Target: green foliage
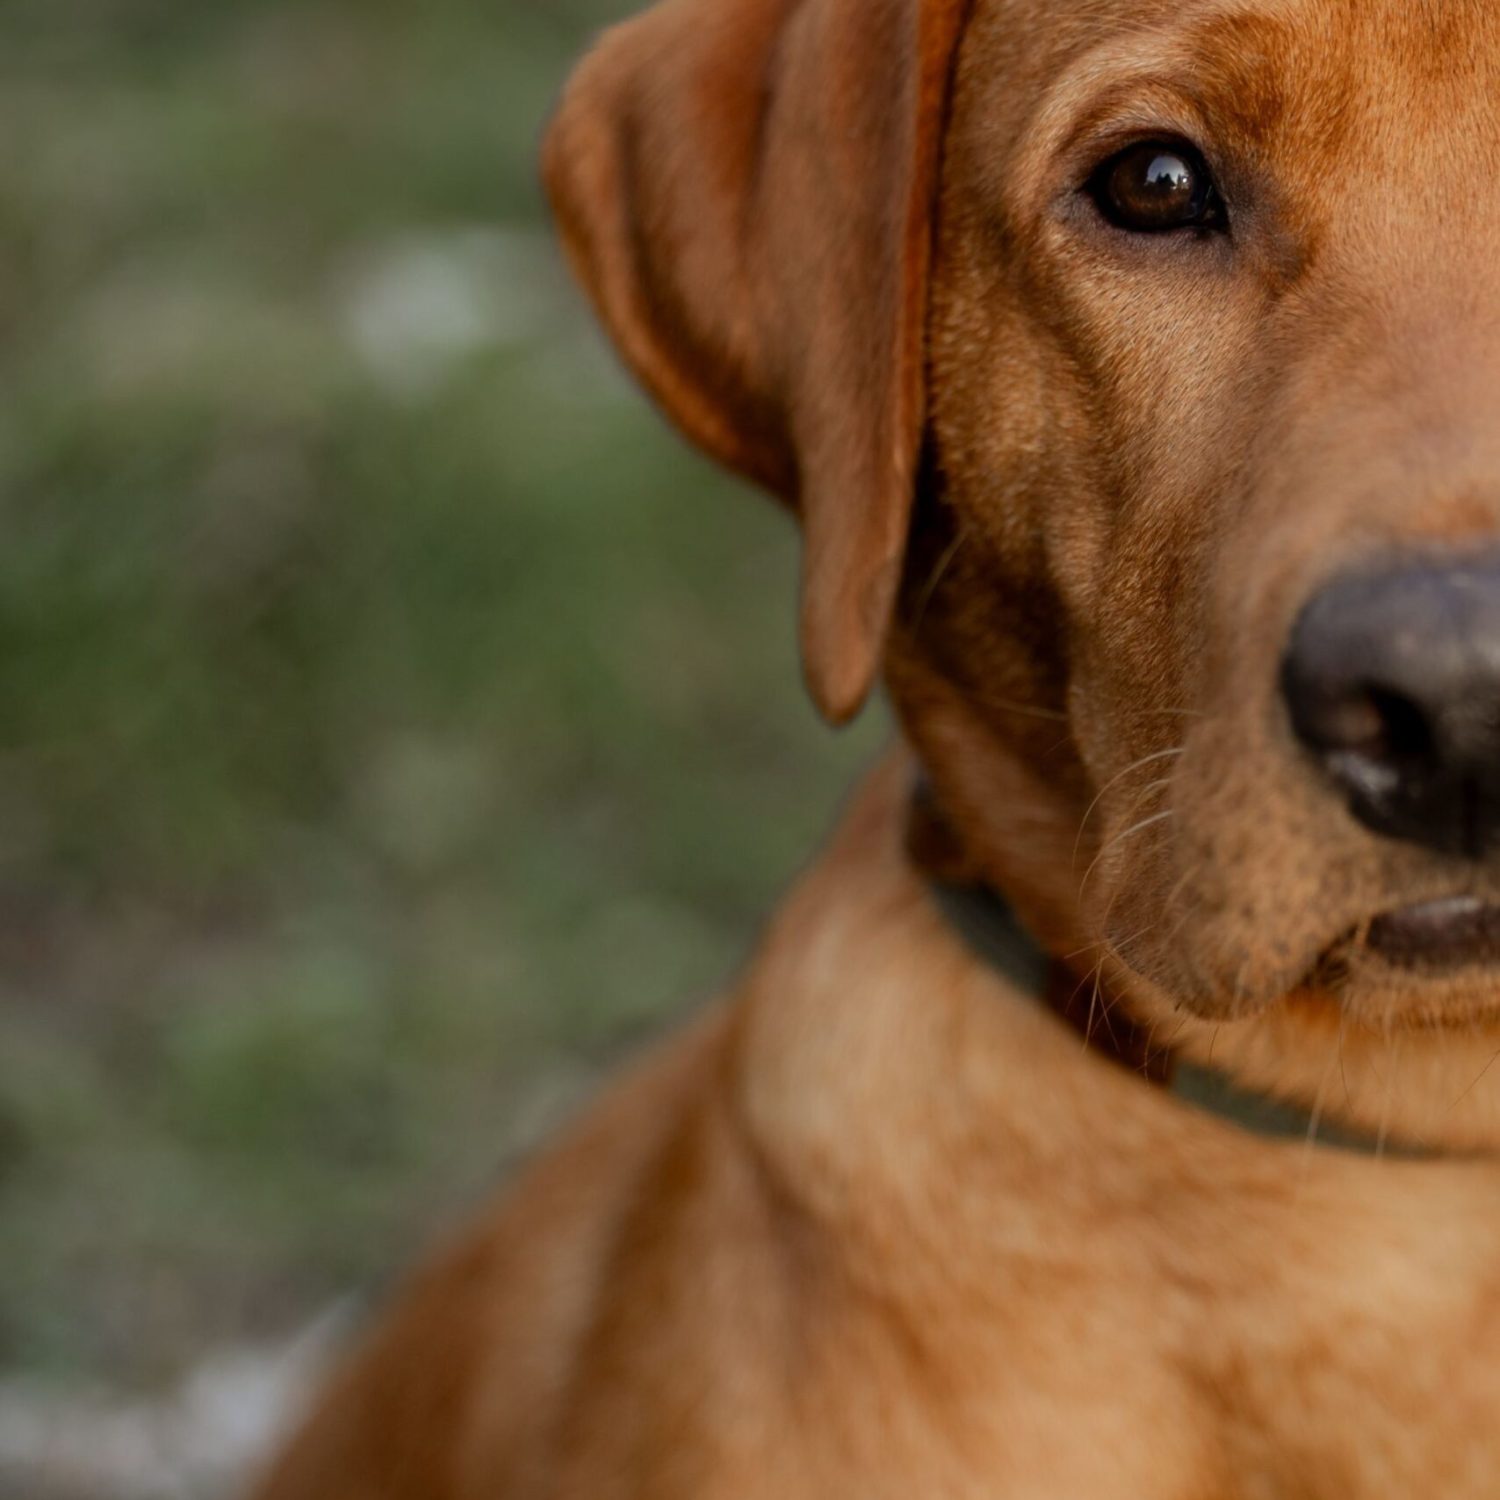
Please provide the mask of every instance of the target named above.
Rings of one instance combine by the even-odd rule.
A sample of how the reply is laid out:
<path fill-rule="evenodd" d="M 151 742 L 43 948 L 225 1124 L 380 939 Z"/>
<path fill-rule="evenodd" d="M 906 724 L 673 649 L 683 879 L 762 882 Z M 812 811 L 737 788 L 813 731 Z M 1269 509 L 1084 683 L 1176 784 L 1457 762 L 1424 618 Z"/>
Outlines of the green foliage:
<path fill-rule="evenodd" d="M 541 222 L 532 162 L 541 120 L 569 59 L 615 7 L 550 0 L 325 1 L 11 0 L 0 32 L 0 916 L 0 1361 L 31 1370 L 135 1380 L 167 1374 L 204 1342 L 295 1325 L 333 1294 L 381 1275 L 484 1187 L 606 1060 L 722 979 L 879 731 L 837 741 L 818 728 L 795 680 L 792 529 L 679 447 L 617 374 L 567 286 Z"/>

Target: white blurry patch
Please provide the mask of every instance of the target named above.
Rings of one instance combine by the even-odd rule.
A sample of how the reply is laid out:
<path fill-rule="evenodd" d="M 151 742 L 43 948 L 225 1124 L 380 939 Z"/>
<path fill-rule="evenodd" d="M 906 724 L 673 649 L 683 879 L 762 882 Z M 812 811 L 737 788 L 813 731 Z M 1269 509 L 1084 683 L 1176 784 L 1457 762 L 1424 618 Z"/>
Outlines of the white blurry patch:
<path fill-rule="evenodd" d="M 370 374 L 391 396 L 411 400 L 429 396 L 460 364 L 480 353 L 525 342 L 541 333 L 555 318 L 561 299 L 562 279 L 555 252 L 546 237 L 535 231 L 501 227 L 473 227 L 440 231 L 408 232 L 364 248 L 345 271 L 340 302 L 347 338 Z"/>
<path fill-rule="evenodd" d="M 17 1382 L 0 1386 L 0 1493 L 15 1496 L 64 1496 L 74 1500 L 217 1500 L 240 1490 L 305 1408 L 350 1320 L 350 1309 L 341 1303 L 287 1343 L 275 1348 L 231 1350 L 201 1360 L 177 1389 L 157 1399 L 129 1401 L 76 1392 L 54 1392 Z"/>

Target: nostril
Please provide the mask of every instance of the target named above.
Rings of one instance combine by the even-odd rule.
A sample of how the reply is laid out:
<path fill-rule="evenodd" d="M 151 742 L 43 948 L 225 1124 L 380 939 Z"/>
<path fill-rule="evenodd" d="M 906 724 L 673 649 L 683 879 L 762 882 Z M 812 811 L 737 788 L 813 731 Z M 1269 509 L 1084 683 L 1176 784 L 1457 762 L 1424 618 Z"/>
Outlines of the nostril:
<path fill-rule="evenodd" d="M 1313 748 L 1327 752 L 1343 752 L 1371 755 L 1382 755 L 1388 742 L 1386 707 L 1375 691 L 1355 689 L 1346 693 L 1327 696 L 1309 703 L 1306 697 L 1302 700 L 1298 726 L 1299 735 Z"/>
<path fill-rule="evenodd" d="M 1413 562 L 1336 579 L 1314 595 L 1296 620 L 1282 665 L 1282 693 L 1295 735 L 1342 793 L 1355 818 L 1372 830 L 1447 854 L 1476 855 L 1500 843 L 1500 559 L 1499 555 L 1462 563 Z"/>
<path fill-rule="evenodd" d="M 1436 752 L 1432 723 L 1420 705 L 1408 696 L 1390 688 L 1366 685 L 1351 688 L 1335 700 L 1326 701 L 1315 729 L 1299 724 L 1299 732 L 1307 745 L 1321 754 L 1326 767 L 1357 801 L 1372 807 L 1386 803 L 1403 783 L 1420 774 Z"/>
<path fill-rule="evenodd" d="M 1394 688 L 1375 684 L 1298 678 L 1294 672 L 1288 674 L 1287 698 L 1297 736 L 1311 749 L 1325 755 L 1352 755 L 1375 760 L 1415 760 L 1433 753 L 1434 733 L 1428 714 L 1413 697 Z"/>
<path fill-rule="evenodd" d="M 1286 665 L 1284 688 L 1295 734 L 1343 789 L 1357 815 L 1384 820 L 1404 790 L 1429 780 L 1441 750 L 1432 713 L 1414 694 L 1387 681 L 1363 679 L 1326 661 L 1315 665 L 1295 654 Z"/>
<path fill-rule="evenodd" d="M 1382 759 L 1408 762 L 1424 760 L 1432 756 L 1436 749 L 1432 724 L 1428 715 L 1417 702 L 1399 691 L 1372 685 L 1364 691 L 1368 708 L 1367 717 L 1376 727 L 1364 752 Z"/>

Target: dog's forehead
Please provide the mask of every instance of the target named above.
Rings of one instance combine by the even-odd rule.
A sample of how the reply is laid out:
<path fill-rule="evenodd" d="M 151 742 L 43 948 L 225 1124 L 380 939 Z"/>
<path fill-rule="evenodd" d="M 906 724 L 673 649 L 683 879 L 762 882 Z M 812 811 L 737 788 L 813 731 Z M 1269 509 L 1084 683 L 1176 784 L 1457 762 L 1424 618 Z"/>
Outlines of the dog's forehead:
<path fill-rule="evenodd" d="M 1486 0 L 979 0 L 962 43 L 947 170 L 956 195 L 1001 208 L 1008 223 L 1022 233 L 1057 182 L 1087 164 L 1067 153 L 1092 132 L 1101 153 L 1124 133 L 1178 135 L 1194 140 L 1286 233 L 1276 257 L 1287 266 L 1305 265 L 1314 246 L 1334 247 L 1354 263 L 1416 255 L 1409 231 L 1413 222 L 1456 235 L 1458 204 L 1467 223 L 1500 241 L 1500 206 L 1475 189 L 1500 173 L 1500 8 Z"/>
<path fill-rule="evenodd" d="M 1175 81 L 1206 106 L 1233 132 L 1258 142 L 1272 142 L 1289 133 L 1375 127 L 1407 138 L 1481 131 L 1500 136 L 1500 9 L 1486 0 L 981 0 L 971 19 L 968 45 L 1004 79 L 1013 75 L 1022 93 L 1050 97 L 1059 108 L 1076 105 L 1123 79 Z"/>
<path fill-rule="evenodd" d="M 1480 0 L 1260 0 L 1214 0 L 1174 12 L 1161 23 L 1166 35 L 1178 34 L 1182 61 L 1201 70 L 1207 83 L 1238 103 L 1245 127 L 1269 130 L 1306 121 L 1393 127 L 1405 137 L 1474 126 L 1480 118 L 1495 121 L 1495 70 L 1500 61 L 1500 31 L 1495 6 Z"/>

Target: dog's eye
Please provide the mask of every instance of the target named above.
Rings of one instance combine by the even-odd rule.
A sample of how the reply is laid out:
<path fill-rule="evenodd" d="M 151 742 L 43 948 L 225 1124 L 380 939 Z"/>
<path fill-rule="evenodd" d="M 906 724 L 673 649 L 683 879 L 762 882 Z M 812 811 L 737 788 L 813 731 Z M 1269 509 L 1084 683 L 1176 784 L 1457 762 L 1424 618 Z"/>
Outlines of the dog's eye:
<path fill-rule="evenodd" d="M 1147 141 L 1133 145 L 1104 162 L 1090 181 L 1089 192 L 1104 217 L 1119 228 L 1140 233 L 1159 233 L 1187 228 L 1212 229 L 1226 227 L 1227 217 L 1221 196 L 1201 155 L 1188 144 Z"/>

